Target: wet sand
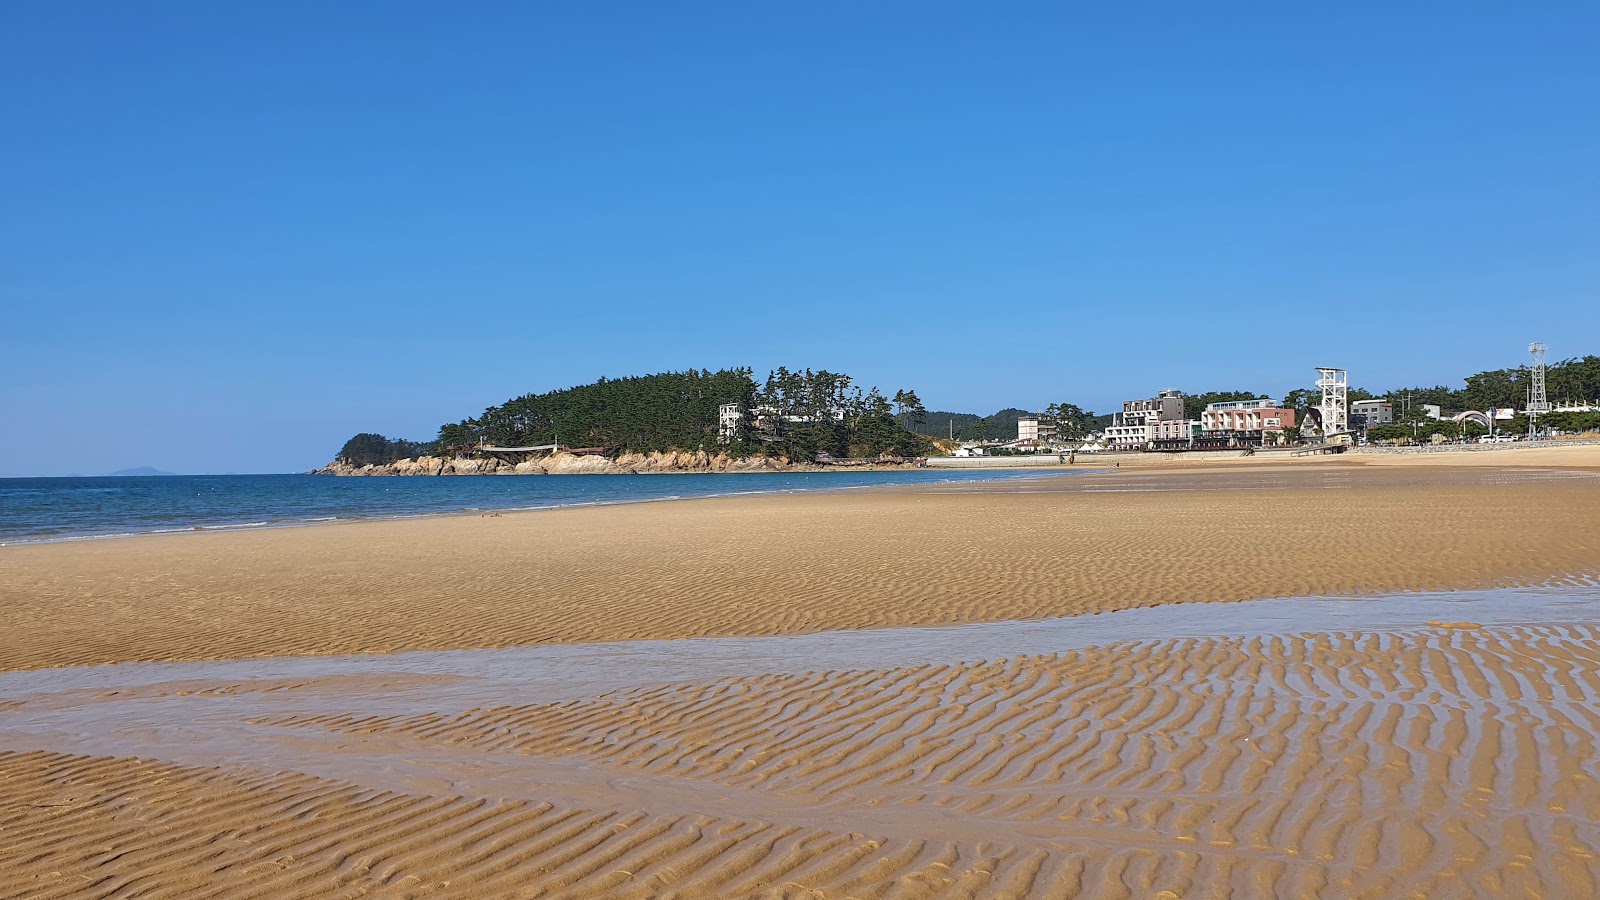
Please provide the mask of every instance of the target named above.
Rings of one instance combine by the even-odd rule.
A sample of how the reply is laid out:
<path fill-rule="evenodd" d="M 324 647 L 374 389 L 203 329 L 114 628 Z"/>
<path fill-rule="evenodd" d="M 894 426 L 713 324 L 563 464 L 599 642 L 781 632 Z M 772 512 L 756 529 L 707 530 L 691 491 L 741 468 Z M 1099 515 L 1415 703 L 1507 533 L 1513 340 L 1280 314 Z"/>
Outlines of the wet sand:
<path fill-rule="evenodd" d="M 867 641 L 841 650 L 825 636 L 661 642 L 636 672 L 628 645 L 241 662 L 118 666 L 31 672 L 0 676 L 0 875 L 18 896 L 114 896 L 158 888 L 183 896 L 723 897 L 1320 896 L 1591 896 L 1600 886 L 1600 782 L 1595 781 L 1600 626 L 1560 621 L 1600 618 L 1600 588 L 1361 601 L 1281 601 L 1213 609 L 1209 627 L 1225 635 L 1091 643 L 1112 632 L 1156 629 L 1159 610 L 1112 614 L 1084 624 L 969 626 L 894 634 L 896 667 L 847 666 L 876 656 Z M 1034 653 L 985 661 L 1010 629 Z M 1504 622 L 1416 621 L 1445 612 Z M 1344 629 L 1353 618 L 1404 624 Z"/>
<path fill-rule="evenodd" d="M 1361 466 L 1340 464 L 1112 474 L 1014 484 L 694 501 L 613 508 L 10 548 L 0 557 L 0 843 L 0 892 L 7 896 L 826 897 L 1594 896 L 1600 887 L 1600 473 L 1564 467 Z M 1173 602 L 1541 585 L 1536 592 L 1174 606 Z M 82 663 L 529 645 L 526 649 L 49 669 Z M 803 635 L 581 646 L 570 643 L 710 635 Z M 1156 607 L 1082 619 L 1006 624 L 1002 621 Z M 892 626 L 900 630 L 804 636 L 805 632 Z"/>
<path fill-rule="evenodd" d="M 507 646 L 534 643 L 775 634 L 1075 615 L 1175 602 L 1547 584 L 1600 566 L 1600 471 L 1581 470 L 1333 465 L 1077 476 L 1027 482 L 694 500 L 623 506 L 0 548 L 0 669 L 120 662 Z"/>

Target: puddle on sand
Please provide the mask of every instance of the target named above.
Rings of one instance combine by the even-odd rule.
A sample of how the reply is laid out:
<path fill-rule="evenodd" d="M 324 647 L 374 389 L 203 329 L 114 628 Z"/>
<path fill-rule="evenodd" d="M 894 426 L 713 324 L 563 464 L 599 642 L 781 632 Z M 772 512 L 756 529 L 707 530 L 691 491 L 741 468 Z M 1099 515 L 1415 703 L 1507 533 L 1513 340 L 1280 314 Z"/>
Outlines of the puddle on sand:
<path fill-rule="evenodd" d="M 405 737 L 272 727 L 273 718 L 355 714 L 359 717 L 408 716 L 430 712 L 448 715 L 475 708 L 553 703 L 650 685 L 739 677 L 976 661 L 1061 652 L 1099 645 L 1183 638 L 1334 632 L 1379 633 L 1425 626 L 1432 622 L 1495 624 L 1600 623 L 1600 585 L 1539 590 L 1502 590 L 1337 599 L 1322 598 L 1185 604 L 1061 619 L 754 638 L 714 638 L 335 657 L 309 657 L 186 663 L 138 663 L 0 674 L 0 749 L 144 758 L 200 767 L 238 766 L 304 773 L 389 790 L 469 796 L 538 798 L 597 808 L 635 801 L 642 782 L 596 776 L 581 759 L 488 756 L 445 744 L 422 745 Z M 741 807 L 703 785 L 686 794 L 668 780 L 649 780 L 652 796 L 709 814 L 733 814 Z"/>
<path fill-rule="evenodd" d="M 187 681 L 214 687 L 268 681 L 324 681 L 332 700 L 359 690 L 365 706 L 388 695 L 444 712 L 505 702 L 553 702 L 660 683 L 713 680 L 730 677 L 980 661 L 1060 652 L 1113 643 L 1187 637 L 1220 637 L 1336 631 L 1350 632 L 1422 627 L 1434 622 L 1493 624 L 1600 623 L 1600 584 L 1536 589 L 1505 589 L 1338 598 L 1292 598 L 1223 603 L 1190 603 L 1055 619 L 831 632 L 789 636 L 702 638 L 323 657 L 295 657 L 175 663 L 133 663 L 0 673 L 0 702 L 67 692 L 130 692 L 125 699 L 136 699 L 139 688 Z M 267 702 L 275 694 L 248 690 L 225 699 L 246 703 L 247 697 Z M 304 693 L 286 686 L 279 694 Z"/>

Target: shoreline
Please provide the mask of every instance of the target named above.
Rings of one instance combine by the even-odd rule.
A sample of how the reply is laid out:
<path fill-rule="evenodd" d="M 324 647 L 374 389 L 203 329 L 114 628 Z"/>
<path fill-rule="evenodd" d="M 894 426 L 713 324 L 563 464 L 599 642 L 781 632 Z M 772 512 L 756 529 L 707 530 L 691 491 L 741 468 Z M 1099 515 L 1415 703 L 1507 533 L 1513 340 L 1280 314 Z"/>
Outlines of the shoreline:
<path fill-rule="evenodd" d="M 306 528 L 378 522 L 503 516 L 509 514 L 536 513 L 571 509 L 748 496 L 797 494 L 919 486 L 923 484 L 987 483 L 1059 477 L 1072 474 L 1091 474 L 1100 470 L 1079 469 L 1073 472 L 1029 472 L 988 479 L 977 477 L 883 485 L 858 485 L 776 488 L 765 490 L 729 491 L 701 494 L 570 501 L 535 506 L 479 507 L 411 513 L 348 515 L 250 523 L 223 523 L 144 531 L 78 534 L 38 539 L 0 539 L 0 548 L 145 538 L 167 538 L 190 535 Z M 897 470 L 825 469 L 815 472 L 654 472 L 649 474 L 667 476 L 732 475 L 807 475 L 818 474 L 857 475 L 867 472 L 891 473 Z M 491 475 L 466 475 L 459 478 L 498 478 Z M 409 476 L 362 476 L 379 478 Z M 938 473 L 947 479 L 950 473 Z M 300 477 L 316 473 L 301 473 Z"/>
<path fill-rule="evenodd" d="M 1180 602 L 1540 585 L 1597 570 L 1592 534 L 1600 533 L 1600 476 L 1587 470 L 1322 465 L 1204 470 L 1102 472 L 1090 477 L 1040 477 L 693 498 L 693 502 L 592 505 L 515 513 L 340 521 L 317 527 L 188 532 L 207 540 L 121 539 L 13 545 L 0 554 L 0 656 L 14 669 L 102 662 L 360 653 L 707 636 L 741 636 L 1067 616 Z M 1328 552 L 1307 557 L 1311 542 Z"/>
<path fill-rule="evenodd" d="M 474 898 L 530 893 L 607 898 L 986 896 L 1455 896 L 1475 893 L 1591 897 L 1600 883 L 1600 743 L 1592 727 L 1600 699 L 1600 467 L 1381 465 L 1338 463 L 1108 470 L 1086 479 L 1031 469 L 1029 476 L 534 510 L 545 515 L 465 515 L 341 522 L 349 527 L 212 531 L 206 541 L 95 541 L 19 546 L 0 554 L 0 788 L 7 810 L 0 882 L 43 895 L 142 891 L 309 898 L 356 892 Z"/>

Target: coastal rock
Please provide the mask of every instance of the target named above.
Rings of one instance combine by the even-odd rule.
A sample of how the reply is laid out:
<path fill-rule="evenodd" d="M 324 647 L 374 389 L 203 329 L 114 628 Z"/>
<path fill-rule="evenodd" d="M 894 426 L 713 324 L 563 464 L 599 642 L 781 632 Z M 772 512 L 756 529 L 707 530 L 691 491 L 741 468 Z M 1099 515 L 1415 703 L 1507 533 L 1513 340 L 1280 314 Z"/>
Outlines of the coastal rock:
<path fill-rule="evenodd" d="M 620 469 L 605 457 L 556 453 L 547 459 L 544 469 L 547 474 L 609 474 L 626 470 Z"/>
<path fill-rule="evenodd" d="M 611 457 L 561 452 L 514 462 L 497 458 L 445 457 L 424 456 L 381 465 L 353 466 L 337 459 L 313 473 L 343 476 L 389 476 L 591 474 L 707 472 L 821 471 L 828 467 L 810 463 L 795 463 L 783 457 L 733 457 L 721 452 L 712 454 L 702 450 L 630 452 Z M 883 467 L 915 466 L 919 461 L 885 457 L 877 465 Z"/>
<path fill-rule="evenodd" d="M 425 456 L 414 459 L 404 459 L 392 464 L 393 474 L 402 475 L 438 475 L 446 464 L 445 459 L 429 456 Z"/>
<path fill-rule="evenodd" d="M 456 458 L 449 463 L 451 474 L 467 475 L 492 474 L 497 471 L 501 464 L 498 460 L 489 459 Z"/>

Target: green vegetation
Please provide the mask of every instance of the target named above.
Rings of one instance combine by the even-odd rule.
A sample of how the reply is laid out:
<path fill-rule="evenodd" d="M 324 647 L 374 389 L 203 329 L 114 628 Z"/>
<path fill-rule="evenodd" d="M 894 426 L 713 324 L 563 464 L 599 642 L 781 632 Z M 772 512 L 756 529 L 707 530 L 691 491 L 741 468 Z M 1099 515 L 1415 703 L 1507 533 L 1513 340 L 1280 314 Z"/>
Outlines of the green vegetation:
<path fill-rule="evenodd" d="M 597 447 L 609 452 L 685 450 L 712 450 L 717 446 L 719 406 L 733 401 L 749 407 L 755 387 L 747 368 L 716 371 L 692 370 L 616 379 L 602 378 L 595 383 L 538 394 L 526 394 L 485 410 L 478 416 L 440 427 L 439 446 L 453 453 L 471 453 L 482 442 L 495 446 L 517 447 L 556 444 L 573 447 Z"/>
<path fill-rule="evenodd" d="M 433 453 L 437 446 L 433 443 L 422 443 L 398 439 L 391 439 L 375 433 L 362 433 L 354 436 L 347 442 L 336 456 L 336 460 L 353 466 L 382 465 Z"/>
<path fill-rule="evenodd" d="M 1539 425 L 1566 433 L 1600 432 L 1600 412 L 1586 412 L 1569 411 L 1565 412 L 1552 412 L 1539 417 Z"/>
<path fill-rule="evenodd" d="M 1414 407 L 1425 404 L 1438 405 L 1446 416 L 1468 410 L 1486 411 L 1491 408 L 1523 408 L 1527 402 L 1527 395 L 1531 374 L 1527 366 L 1476 373 L 1466 377 L 1463 388 L 1453 389 L 1443 385 L 1397 389 L 1383 394 L 1382 398 L 1396 403 L 1398 408 L 1407 403 Z M 1588 355 L 1556 362 L 1546 368 L 1546 392 L 1551 401 L 1557 403 L 1567 400 L 1593 400 L 1600 397 L 1600 356 Z"/>
<path fill-rule="evenodd" d="M 1045 421 L 1055 425 L 1060 438 L 1064 440 L 1081 440 L 1087 438 L 1096 428 L 1097 416 L 1092 412 L 1086 411 L 1072 403 L 1053 403 L 1048 406 L 1044 412 Z"/>
<path fill-rule="evenodd" d="M 1205 407 L 1212 403 L 1251 400 L 1267 396 L 1263 393 L 1236 391 L 1213 391 L 1184 397 L 1184 414 L 1186 419 L 1199 419 Z"/>
<path fill-rule="evenodd" d="M 864 392 L 846 375 L 824 371 L 791 371 L 780 366 L 753 392 L 750 421 L 730 447 L 734 453 L 763 452 L 797 461 L 813 459 L 824 454 L 837 458 L 889 455 L 907 457 L 928 455 L 934 449 L 928 439 L 902 427 L 906 421 L 913 425 L 927 414 L 913 391 L 898 391 L 891 401 L 874 387 Z"/>
<path fill-rule="evenodd" d="M 519 447 L 558 444 L 567 447 L 596 448 L 608 454 L 679 450 L 726 451 L 734 455 L 768 455 L 808 461 L 823 453 L 834 457 L 921 456 L 933 451 L 930 441 L 903 428 L 900 422 L 915 422 L 927 413 L 914 392 L 899 390 L 891 401 L 875 388 L 863 391 L 849 376 L 825 371 L 777 369 L 758 385 L 747 367 L 717 371 L 691 370 L 617 379 L 538 394 L 528 394 L 484 410 L 481 415 L 441 426 L 436 442 L 424 444 L 361 433 L 347 442 L 337 459 L 352 465 L 382 464 L 429 453 L 472 454 L 481 446 Z M 736 402 L 746 412 L 730 441 L 720 435 L 720 406 Z"/>
<path fill-rule="evenodd" d="M 1017 408 L 1006 408 L 986 416 L 945 411 L 934 411 L 925 413 L 923 422 L 910 429 L 920 434 L 938 438 L 949 438 L 953 429 L 955 438 L 969 440 L 999 439 L 1006 437 L 1015 438 L 1017 431 L 1017 419 L 1032 412 Z M 978 424 L 981 419 L 984 423 L 980 428 Z"/>
<path fill-rule="evenodd" d="M 934 451 L 928 437 L 1008 441 L 1017 435 L 1017 419 L 1031 412 L 1011 406 L 988 415 L 927 410 L 914 391 L 900 390 L 888 398 L 876 388 L 863 390 L 847 375 L 825 371 L 776 369 L 758 384 L 747 367 L 715 371 L 693 370 L 624 378 L 516 398 L 474 417 L 442 426 L 436 442 L 413 442 L 365 432 L 350 439 L 336 457 L 349 465 L 379 465 L 435 453 L 471 454 L 483 443 L 498 446 L 549 445 L 597 448 L 607 453 L 683 450 L 724 451 L 736 456 L 765 455 L 803 461 L 825 454 L 832 457 L 923 456 Z M 1379 398 L 1394 402 L 1398 423 L 1371 429 L 1372 440 L 1427 440 L 1436 434 L 1451 438 L 1474 436 L 1476 426 L 1431 420 L 1420 409 L 1426 404 L 1439 406 L 1446 418 L 1462 411 L 1525 406 L 1529 374 L 1527 366 L 1475 373 L 1458 389 L 1443 385 L 1392 390 L 1380 395 L 1358 388 L 1349 389 L 1350 400 Z M 1547 393 L 1553 402 L 1600 399 L 1600 356 L 1591 355 L 1554 362 L 1547 370 Z M 1066 440 L 1082 439 L 1110 424 L 1111 418 L 1062 401 L 1042 411 Z M 1568 433 L 1600 430 L 1600 413 L 1551 413 L 1540 420 L 1544 426 Z M 1184 397 L 1186 417 L 1193 419 L 1210 403 L 1254 399 L 1264 395 L 1245 391 L 1212 391 Z M 736 402 L 746 412 L 730 441 L 719 435 L 719 407 Z M 1301 387 L 1284 396 L 1284 406 L 1302 412 L 1320 402 L 1320 391 Z M 1526 430 L 1526 419 L 1522 416 L 1498 430 L 1513 433 Z"/>

